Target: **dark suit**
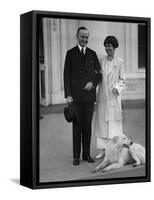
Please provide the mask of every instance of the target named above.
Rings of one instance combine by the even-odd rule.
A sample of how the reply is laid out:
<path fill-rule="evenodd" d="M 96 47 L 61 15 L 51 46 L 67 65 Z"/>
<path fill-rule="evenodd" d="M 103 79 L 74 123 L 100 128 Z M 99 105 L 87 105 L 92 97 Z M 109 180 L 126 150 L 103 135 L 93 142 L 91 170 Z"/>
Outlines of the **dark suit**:
<path fill-rule="evenodd" d="M 78 114 L 79 119 L 79 123 L 73 123 L 73 155 L 74 159 L 78 159 L 80 158 L 81 146 L 81 140 L 82 142 L 82 156 L 85 158 L 90 155 L 91 130 L 91 124 L 94 107 L 94 103 L 96 100 L 96 87 L 101 80 L 102 77 L 100 71 L 101 68 L 96 53 L 92 50 L 86 47 L 86 52 L 84 57 L 82 56 L 78 46 L 76 46 L 68 51 L 66 56 L 64 70 L 64 80 L 65 98 L 69 97 L 67 96 L 72 96 L 75 107 Z M 85 86 L 87 82 L 92 82 L 94 87 L 92 90 L 88 91 L 83 89 Z"/>

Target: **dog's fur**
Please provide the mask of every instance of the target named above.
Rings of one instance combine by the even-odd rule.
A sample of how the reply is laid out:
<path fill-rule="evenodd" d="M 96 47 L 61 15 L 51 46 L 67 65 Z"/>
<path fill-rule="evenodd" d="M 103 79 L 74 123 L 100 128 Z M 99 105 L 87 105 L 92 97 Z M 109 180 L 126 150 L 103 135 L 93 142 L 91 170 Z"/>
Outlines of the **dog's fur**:
<path fill-rule="evenodd" d="M 129 146 L 129 154 L 130 154 L 132 158 L 135 162 L 133 165 L 134 167 L 143 164 L 141 165 L 145 165 L 145 149 L 142 145 L 135 143 L 133 143 L 133 144 Z"/>
<path fill-rule="evenodd" d="M 97 166 L 92 170 L 92 172 L 96 172 L 101 169 L 102 169 L 103 172 L 122 167 L 128 163 L 133 163 L 133 165 L 134 167 L 139 165 L 141 164 L 145 164 L 145 148 L 139 144 L 135 143 L 134 143 L 124 135 L 120 135 L 114 137 L 109 141 L 107 146 L 104 152 L 104 160 Z"/>

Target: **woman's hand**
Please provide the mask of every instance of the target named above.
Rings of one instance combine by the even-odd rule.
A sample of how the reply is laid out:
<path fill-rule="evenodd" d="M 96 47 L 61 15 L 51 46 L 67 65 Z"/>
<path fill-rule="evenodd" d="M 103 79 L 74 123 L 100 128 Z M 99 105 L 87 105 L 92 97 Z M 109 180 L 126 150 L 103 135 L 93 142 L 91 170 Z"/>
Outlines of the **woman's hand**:
<path fill-rule="evenodd" d="M 89 91 L 91 91 L 93 88 L 94 87 L 92 82 L 88 82 L 83 89 Z"/>
<path fill-rule="evenodd" d="M 117 88 L 113 88 L 112 91 L 112 92 L 115 96 L 119 96 L 119 92 L 118 92 Z"/>

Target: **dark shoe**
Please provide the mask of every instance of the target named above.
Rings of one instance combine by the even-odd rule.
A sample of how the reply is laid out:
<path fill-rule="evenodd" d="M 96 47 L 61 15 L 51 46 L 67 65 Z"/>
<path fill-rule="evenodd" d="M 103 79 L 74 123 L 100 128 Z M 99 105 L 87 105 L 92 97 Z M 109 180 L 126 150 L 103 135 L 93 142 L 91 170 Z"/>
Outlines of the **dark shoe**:
<path fill-rule="evenodd" d="M 90 163 L 95 163 L 95 160 L 93 159 L 89 156 L 87 157 L 83 157 L 83 160 L 86 161 Z"/>
<path fill-rule="evenodd" d="M 80 163 L 79 159 L 74 159 L 73 161 L 73 165 L 80 165 Z"/>

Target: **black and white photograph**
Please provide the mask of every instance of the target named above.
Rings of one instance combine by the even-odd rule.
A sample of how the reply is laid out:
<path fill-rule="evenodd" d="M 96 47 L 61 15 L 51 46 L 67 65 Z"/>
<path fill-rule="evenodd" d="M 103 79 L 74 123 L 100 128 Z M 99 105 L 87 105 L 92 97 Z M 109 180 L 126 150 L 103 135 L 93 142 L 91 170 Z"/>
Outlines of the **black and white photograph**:
<path fill-rule="evenodd" d="M 28 119 L 28 113 L 32 113 L 32 121 L 29 120 L 28 128 L 24 123 L 21 129 L 26 133 L 26 129 L 32 132 L 27 136 L 21 133 L 21 184 L 25 185 L 24 180 L 32 182 L 24 175 L 24 169 L 33 167 L 33 182 L 31 187 L 61 187 L 65 186 L 105 184 L 150 181 L 150 109 L 150 86 L 150 45 L 150 18 L 140 18 L 113 16 L 93 15 L 66 13 L 39 12 L 35 11 L 29 14 L 29 21 L 33 16 L 32 27 L 30 22 L 30 29 L 33 36 L 26 34 L 27 40 L 32 40 L 32 48 L 30 49 L 23 37 L 23 46 L 27 46 L 32 52 L 31 56 L 26 60 L 30 67 L 25 69 L 21 73 L 24 78 L 22 80 L 26 79 L 24 71 L 27 70 L 28 76 L 32 77 L 30 84 L 24 82 L 27 93 L 23 92 L 23 104 L 27 95 L 32 94 L 31 99 L 29 109 L 26 110 L 27 116 L 23 115 L 23 121 Z M 29 158 L 30 164 L 27 164 L 23 157 L 26 145 L 25 139 L 31 143 L 31 149 L 27 150 L 27 155 L 33 156 Z M 21 34 L 28 28 L 28 22 L 25 14 L 21 21 L 27 23 L 25 28 L 22 22 Z M 27 50 L 23 49 L 22 57 L 26 59 L 25 54 Z"/>
<path fill-rule="evenodd" d="M 154 83 L 153 52 L 154 18 L 153 1 L 117 0 L 104 1 L 100 0 L 90 1 L 79 0 L 75 1 L 69 0 L 44 1 L 30 0 L 23 1 L 19 0 L 9 1 L 1 2 L 1 27 L 0 36 L 1 73 L 0 83 L 1 99 L 1 122 L 0 131 L 1 139 L 0 150 L 1 154 L 0 177 L 1 199 L 10 200 L 10 199 L 21 200 L 33 199 L 40 200 L 44 199 L 69 200 L 117 200 L 144 200 L 149 199 L 153 196 L 154 180 L 154 173 L 152 173 L 154 157 L 151 155 L 154 151 L 153 118 L 153 105 L 154 97 L 152 87 Z"/>
<path fill-rule="evenodd" d="M 146 23 L 131 23 L 77 19 L 54 18 L 50 17 L 42 17 L 39 22 L 39 67 L 40 101 L 40 121 L 39 125 L 40 129 L 40 143 L 39 172 L 40 182 L 50 182 L 75 180 L 106 179 L 136 177 L 142 177 L 146 176 L 145 127 L 146 114 L 145 99 L 146 61 Z"/>

